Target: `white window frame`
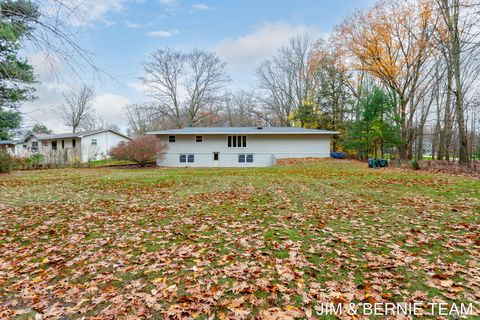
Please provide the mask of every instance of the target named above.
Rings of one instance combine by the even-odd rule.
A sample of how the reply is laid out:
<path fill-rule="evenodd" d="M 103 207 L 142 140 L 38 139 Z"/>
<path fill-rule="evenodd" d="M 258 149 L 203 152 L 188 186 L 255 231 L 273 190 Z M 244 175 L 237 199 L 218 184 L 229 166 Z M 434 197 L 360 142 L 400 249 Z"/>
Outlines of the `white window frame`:
<path fill-rule="evenodd" d="M 179 163 L 185 164 L 188 163 L 195 163 L 195 154 L 179 154 L 179 158 L 178 158 Z M 185 158 L 185 162 L 182 162 L 181 159 L 183 155 Z M 193 161 L 188 161 L 190 160 L 190 156 L 191 157 Z"/>
<path fill-rule="evenodd" d="M 187 163 L 187 154 L 179 154 L 179 163 Z M 181 161 L 183 155 L 184 158 L 185 156 L 185 161 Z"/>
<path fill-rule="evenodd" d="M 249 154 L 240 153 L 237 157 L 237 162 L 240 163 L 244 164 L 247 163 L 254 163 L 254 154 L 249 153 Z M 248 161 L 249 156 L 250 156 L 252 161 Z M 243 159 L 243 161 L 240 160 Z"/>
<path fill-rule="evenodd" d="M 246 163 L 246 155 L 244 154 L 238 154 L 237 159 L 238 163 Z M 243 159 L 243 161 L 240 160 Z"/>
<path fill-rule="evenodd" d="M 226 142 L 227 148 L 237 149 L 238 148 L 247 148 L 248 144 L 248 135 L 227 135 L 226 138 Z M 237 146 L 233 146 L 233 137 L 236 137 L 236 140 L 239 136 L 242 137 L 241 140 L 242 140 L 241 147 L 240 145 L 239 147 L 237 142 Z M 231 137 L 231 146 L 228 146 L 228 138 Z M 243 146 L 243 141 L 243 137 L 245 137 L 245 146 Z"/>

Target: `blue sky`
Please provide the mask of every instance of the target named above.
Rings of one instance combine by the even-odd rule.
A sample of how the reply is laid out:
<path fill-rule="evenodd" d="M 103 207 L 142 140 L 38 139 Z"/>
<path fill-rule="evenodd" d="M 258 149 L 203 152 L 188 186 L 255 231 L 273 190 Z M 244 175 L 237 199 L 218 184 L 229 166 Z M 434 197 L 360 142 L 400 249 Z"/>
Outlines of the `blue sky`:
<path fill-rule="evenodd" d="M 116 123 L 125 131 L 127 124 L 122 114 L 125 104 L 148 101 L 139 78 L 143 75 L 142 64 L 155 49 L 167 46 L 186 50 L 197 48 L 216 52 L 227 64 L 232 81 L 229 85 L 230 89 L 248 89 L 255 84 L 254 70 L 260 62 L 272 54 L 291 37 L 297 34 L 307 33 L 313 38 L 326 37 L 343 17 L 357 8 L 368 6 L 372 0 L 340 0 L 336 1 L 316 0 L 267 0 L 194 1 L 177 0 L 70 0 L 78 4 L 83 19 L 70 22 L 77 32 L 76 38 L 82 47 L 91 52 L 96 65 L 109 74 L 94 82 L 97 95 L 94 104 L 97 113 L 109 122 Z M 40 98 L 24 106 L 26 125 L 31 125 L 36 122 L 43 122 L 56 131 L 66 131 L 55 111 L 56 106 L 62 101 L 62 93 L 74 90 L 79 86 L 79 79 L 71 74 L 66 66 L 52 58 L 48 64 L 40 52 L 28 52 L 29 57 L 37 70 L 38 77 L 41 82 L 36 95 Z M 85 67 L 80 73 L 84 82 L 91 83 L 92 71 Z"/>

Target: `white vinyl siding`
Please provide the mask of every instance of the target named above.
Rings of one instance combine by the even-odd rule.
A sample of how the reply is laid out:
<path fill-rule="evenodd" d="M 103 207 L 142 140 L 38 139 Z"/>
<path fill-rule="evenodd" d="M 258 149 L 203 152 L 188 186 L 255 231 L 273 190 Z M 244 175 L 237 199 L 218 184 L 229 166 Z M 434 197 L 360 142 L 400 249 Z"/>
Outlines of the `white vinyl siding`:
<path fill-rule="evenodd" d="M 176 142 L 170 144 L 164 159 L 157 162 L 159 166 L 183 166 L 210 167 L 216 165 L 220 167 L 262 167 L 274 165 L 276 159 L 289 158 L 304 158 L 308 157 L 323 158 L 329 157 L 330 151 L 330 136 L 319 134 L 280 134 L 270 135 L 266 134 L 260 135 L 236 135 L 238 141 L 238 136 L 246 137 L 247 147 L 228 147 L 228 136 L 234 137 L 234 135 L 203 135 L 203 143 L 197 143 L 195 134 L 190 135 L 176 135 Z M 179 154 L 194 154 L 194 163 L 179 163 Z M 169 139 L 169 135 L 157 135 L 161 142 L 168 143 Z M 246 155 L 244 163 L 238 163 L 238 156 L 240 153 Z M 214 163 L 214 158 L 211 153 L 219 152 L 219 160 Z M 249 159 L 248 155 L 253 155 Z"/>

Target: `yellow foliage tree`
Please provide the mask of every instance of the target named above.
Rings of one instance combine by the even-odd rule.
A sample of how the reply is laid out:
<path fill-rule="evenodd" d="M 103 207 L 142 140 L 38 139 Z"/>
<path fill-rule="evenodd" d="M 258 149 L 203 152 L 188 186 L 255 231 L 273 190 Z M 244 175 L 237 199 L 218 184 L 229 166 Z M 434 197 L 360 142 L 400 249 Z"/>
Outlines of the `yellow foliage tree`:
<path fill-rule="evenodd" d="M 398 146 L 400 158 L 406 160 L 409 156 L 409 151 L 413 136 L 413 124 L 416 105 L 411 102 L 418 88 L 424 80 L 430 66 L 427 62 L 432 56 L 432 37 L 436 18 L 432 13 L 432 9 L 429 0 L 406 1 L 382 0 L 366 11 L 358 11 L 345 19 L 337 29 L 336 36 L 339 41 L 351 55 L 351 66 L 356 69 L 367 73 L 379 80 L 382 84 L 396 93 L 397 99 L 396 114 L 401 133 L 402 142 Z"/>

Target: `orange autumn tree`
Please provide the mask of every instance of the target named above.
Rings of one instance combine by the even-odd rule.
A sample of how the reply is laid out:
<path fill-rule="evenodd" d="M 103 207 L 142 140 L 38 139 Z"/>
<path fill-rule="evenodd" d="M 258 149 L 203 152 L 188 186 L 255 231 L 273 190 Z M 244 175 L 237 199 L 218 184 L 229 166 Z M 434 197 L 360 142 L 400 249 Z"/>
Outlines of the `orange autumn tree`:
<path fill-rule="evenodd" d="M 398 124 L 401 131 L 401 142 L 397 146 L 400 158 L 406 160 L 411 156 L 410 151 L 414 134 L 413 125 L 416 106 L 412 101 L 419 87 L 425 79 L 431 66 L 428 62 L 432 57 L 433 46 L 431 41 L 435 23 L 435 19 L 430 4 L 429 0 L 408 1 L 382 0 L 366 11 L 359 11 L 343 20 L 336 32 L 337 38 L 351 56 L 351 66 L 355 69 L 367 73 L 379 81 L 387 88 L 395 93 L 396 103 L 395 111 Z"/>

